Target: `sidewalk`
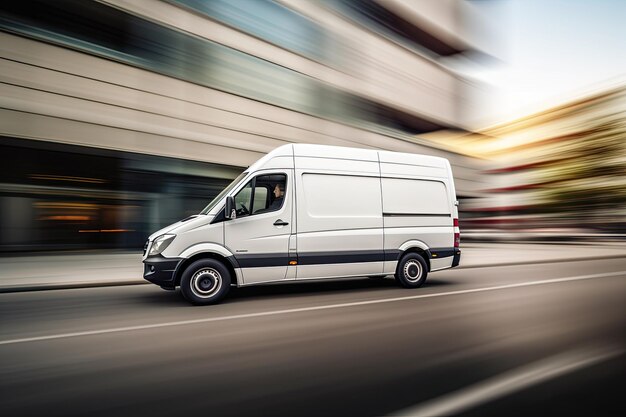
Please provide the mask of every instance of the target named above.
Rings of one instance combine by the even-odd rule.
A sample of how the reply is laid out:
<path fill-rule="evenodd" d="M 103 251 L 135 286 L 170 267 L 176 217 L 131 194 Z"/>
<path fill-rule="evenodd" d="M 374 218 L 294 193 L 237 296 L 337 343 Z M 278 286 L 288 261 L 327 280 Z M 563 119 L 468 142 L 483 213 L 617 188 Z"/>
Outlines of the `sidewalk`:
<path fill-rule="evenodd" d="M 55 289 L 144 284 L 141 253 L 97 253 L 49 254 L 44 255 L 0 257 L 0 292 L 11 292 Z M 611 243 L 589 244 L 563 244 L 477 243 L 461 243 L 462 255 L 460 268 L 475 268 L 479 267 L 531 263 L 560 262 L 588 259 L 596 259 L 622 257 L 626 267 L 626 243 Z"/>

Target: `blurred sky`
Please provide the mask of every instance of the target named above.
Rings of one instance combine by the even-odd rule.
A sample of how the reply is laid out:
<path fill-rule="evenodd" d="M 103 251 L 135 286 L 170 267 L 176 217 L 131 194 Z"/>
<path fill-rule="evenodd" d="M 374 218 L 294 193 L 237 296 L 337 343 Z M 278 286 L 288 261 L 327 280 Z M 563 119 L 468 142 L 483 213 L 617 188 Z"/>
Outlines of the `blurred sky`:
<path fill-rule="evenodd" d="M 477 119 L 477 124 L 487 125 L 505 121 L 550 107 L 626 81 L 626 0 L 470 0 L 471 4 L 481 11 L 482 16 L 493 25 L 490 31 L 489 50 L 498 59 L 467 70 L 470 75 L 486 83 L 489 91 L 486 106 Z"/>

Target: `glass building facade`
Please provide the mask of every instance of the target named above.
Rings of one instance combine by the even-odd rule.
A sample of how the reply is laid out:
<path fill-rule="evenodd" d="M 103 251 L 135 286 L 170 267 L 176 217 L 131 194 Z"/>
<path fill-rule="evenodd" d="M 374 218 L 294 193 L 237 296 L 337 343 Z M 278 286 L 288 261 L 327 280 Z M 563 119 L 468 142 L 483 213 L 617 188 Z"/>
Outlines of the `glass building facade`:
<path fill-rule="evenodd" d="M 196 214 L 234 178 L 241 172 L 241 168 L 140 154 L 4 137 L 0 146 L 0 163 L 3 181 L 0 187 L 0 219 L 2 232 L 0 236 L 0 250 L 5 252 L 62 249 L 139 249 L 153 231 L 189 215 Z"/>

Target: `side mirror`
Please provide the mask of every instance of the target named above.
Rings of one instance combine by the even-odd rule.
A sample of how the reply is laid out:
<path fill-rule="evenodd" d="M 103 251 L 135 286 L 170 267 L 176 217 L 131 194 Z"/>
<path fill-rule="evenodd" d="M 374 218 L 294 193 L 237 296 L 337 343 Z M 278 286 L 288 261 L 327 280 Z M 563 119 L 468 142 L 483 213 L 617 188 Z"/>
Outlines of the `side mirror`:
<path fill-rule="evenodd" d="M 236 217 L 236 211 L 234 197 L 232 196 L 227 196 L 226 200 L 225 209 L 225 218 L 228 219 L 235 219 Z"/>

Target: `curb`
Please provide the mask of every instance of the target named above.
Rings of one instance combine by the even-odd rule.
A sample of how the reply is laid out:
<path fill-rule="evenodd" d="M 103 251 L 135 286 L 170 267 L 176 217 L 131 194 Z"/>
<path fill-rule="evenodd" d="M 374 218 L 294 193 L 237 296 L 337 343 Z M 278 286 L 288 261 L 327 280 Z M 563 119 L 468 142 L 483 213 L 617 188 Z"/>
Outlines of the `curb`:
<path fill-rule="evenodd" d="M 531 265 L 553 263 L 575 262 L 593 260 L 599 260 L 621 258 L 626 258 L 626 254 L 622 255 L 600 255 L 591 257 L 571 258 L 550 259 L 533 261 L 527 262 L 519 261 L 502 263 L 492 264 L 481 264 L 464 266 L 461 264 L 457 269 L 469 269 L 478 268 L 497 267 L 504 266 L 527 265 Z"/>
<path fill-rule="evenodd" d="M 37 291 L 62 290 L 71 289 L 77 289 L 101 287 L 128 286 L 135 285 L 146 285 L 150 282 L 143 282 L 135 280 L 130 281 L 100 282 L 77 282 L 71 283 L 49 284 L 39 284 L 20 286 L 19 285 L 13 286 L 0 287 L 0 294 L 5 293 L 30 292 Z"/>
<path fill-rule="evenodd" d="M 146 285 L 151 283 L 146 281 L 130 280 L 125 281 L 105 282 L 81 282 L 54 284 L 39 284 L 20 286 L 12 286 L 0 287 L 0 294 L 5 293 L 27 292 L 57 290 L 78 289 L 104 287 L 140 285 Z M 622 255 L 607 255 L 590 257 L 586 257 L 571 259 L 573 258 L 550 259 L 528 262 L 519 261 L 494 264 L 481 264 L 465 266 L 461 265 L 455 270 L 482 268 L 503 267 L 507 266 L 526 265 L 571 262 L 594 260 L 614 259 L 619 258 L 626 258 L 626 254 Z"/>

